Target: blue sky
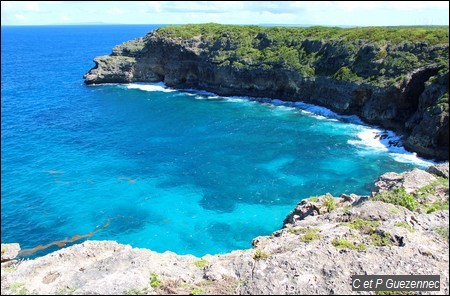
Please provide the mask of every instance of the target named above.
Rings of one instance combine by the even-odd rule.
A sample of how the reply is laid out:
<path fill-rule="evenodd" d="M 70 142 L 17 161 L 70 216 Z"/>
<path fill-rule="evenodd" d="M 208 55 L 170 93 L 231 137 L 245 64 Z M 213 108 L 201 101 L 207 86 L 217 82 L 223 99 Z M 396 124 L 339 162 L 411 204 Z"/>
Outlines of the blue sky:
<path fill-rule="evenodd" d="M 28 1 L 1 1 L 1 25 L 38 25 L 102 23 L 111 24 L 177 24 L 214 22 L 226 24 L 303 24 L 336 26 L 337 25 L 375 26 L 416 25 L 449 25 L 449 1 L 295 1 L 192 1 L 188 2 L 174 1 Z"/>

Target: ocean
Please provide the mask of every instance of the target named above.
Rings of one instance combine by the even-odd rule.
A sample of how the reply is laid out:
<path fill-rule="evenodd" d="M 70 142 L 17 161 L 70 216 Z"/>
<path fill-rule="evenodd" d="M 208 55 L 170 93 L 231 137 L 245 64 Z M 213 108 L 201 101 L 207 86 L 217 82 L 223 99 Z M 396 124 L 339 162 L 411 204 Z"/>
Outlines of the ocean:
<path fill-rule="evenodd" d="M 324 108 L 300 103 L 296 104 L 267 99 L 260 103 L 249 97 L 224 97 L 196 90 L 178 90 L 167 88 L 163 83 L 122 85 L 116 84 L 85 86 L 82 77 L 93 65 L 94 56 L 110 54 L 113 46 L 143 35 L 158 26 L 152 25 L 99 25 L 95 26 L 64 26 L 2 27 L 1 54 L 1 237 L 2 243 L 20 242 L 22 249 L 51 245 L 31 256 L 42 255 L 60 247 L 85 240 L 111 240 L 159 252 L 170 251 L 180 254 L 202 255 L 223 253 L 238 249 L 251 248 L 251 241 L 255 236 L 268 235 L 282 227 L 283 220 L 299 201 L 307 197 L 329 193 L 338 196 L 342 193 L 371 194 L 371 185 L 378 176 L 389 171 L 400 172 L 418 167 L 423 169 L 432 163 L 407 152 L 401 147 L 388 147 L 387 140 L 375 139 L 383 130 L 361 124 L 359 118 L 340 116 Z M 399 140 L 392 132 L 387 132 L 390 139 Z"/>

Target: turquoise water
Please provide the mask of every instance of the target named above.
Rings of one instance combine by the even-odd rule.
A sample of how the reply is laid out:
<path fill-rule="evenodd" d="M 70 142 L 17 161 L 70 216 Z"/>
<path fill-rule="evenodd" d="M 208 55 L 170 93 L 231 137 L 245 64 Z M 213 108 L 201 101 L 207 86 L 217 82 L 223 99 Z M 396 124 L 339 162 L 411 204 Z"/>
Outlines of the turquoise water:
<path fill-rule="evenodd" d="M 429 164 L 398 148 L 388 148 L 373 138 L 377 131 L 361 124 L 354 118 L 340 117 L 322 108 L 301 104 L 286 106 L 283 102 L 262 103 L 246 98 L 225 98 L 202 92 L 169 90 L 160 84 L 84 86 L 82 75 L 93 66 L 92 57 L 109 53 L 114 45 L 145 34 L 153 26 L 68 26 L 64 27 L 2 27 L 2 155 L 2 209 L 1 242 L 19 242 L 24 249 L 99 230 L 90 239 L 112 240 L 162 252 L 168 250 L 181 254 L 212 254 L 250 247 L 252 238 L 259 235 L 268 235 L 280 228 L 285 217 L 302 198 L 329 192 L 335 195 L 343 193 L 369 194 L 371 184 L 379 175 L 388 171 L 401 171 Z M 331 117 L 327 118 L 310 113 L 311 111 Z"/>

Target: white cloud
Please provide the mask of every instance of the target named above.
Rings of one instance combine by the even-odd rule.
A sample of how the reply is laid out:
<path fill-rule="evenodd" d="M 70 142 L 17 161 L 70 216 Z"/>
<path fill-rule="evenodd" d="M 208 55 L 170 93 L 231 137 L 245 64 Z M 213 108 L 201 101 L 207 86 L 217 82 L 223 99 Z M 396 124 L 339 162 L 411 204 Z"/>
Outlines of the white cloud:
<path fill-rule="evenodd" d="M 391 8 L 403 10 L 407 10 L 428 9 L 444 9 L 448 10 L 449 8 L 449 1 L 410 1 L 406 2 L 398 1 L 391 1 L 389 6 Z"/>
<path fill-rule="evenodd" d="M 15 18 L 18 20 L 23 21 L 27 20 L 27 17 L 23 16 L 25 15 L 19 14 L 15 14 Z"/>
<path fill-rule="evenodd" d="M 175 24 L 208 22 L 244 24 L 304 24 L 327 25 L 356 25 L 360 26 L 375 25 L 448 25 L 448 17 L 449 1 L 313 1 L 168 1 L 104 1 L 1 1 L 2 25 L 39 24 L 48 24 L 54 21 L 62 22 L 61 16 L 71 17 L 70 22 L 92 22 L 141 24 L 152 23 L 160 24 L 169 23 Z"/>
<path fill-rule="evenodd" d="M 158 13 L 162 12 L 161 4 L 160 2 L 162 1 L 147 1 L 146 4 L 147 7 L 149 7 L 149 11 L 152 12 L 158 12 Z"/>
<path fill-rule="evenodd" d="M 113 7 L 109 9 L 108 8 L 107 13 L 116 15 L 120 15 L 125 13 L 125 11 L 117 7 Z"/>
<path fill-rule="evenodd" d="M 38 2 L 32 1 L 28 1 L 24 3 L 25 5 L 25 10 L 30 11 L 40 11 L 40 7 Z"/>
<path fill-rule="evenodd" d="M 59 20 L 63 21 L 64 22 L 72 20 L 71 19 L 69 16 L 65 15 L 61 15 L 59 18 Z"/>
<path fill-rule="evenodd" d="M 241 10 L 245 8 L 245 3 L 242 1 L 159 1 L 159 2 L 152 4 L 151 8 L 158 8 L 160 12 L 173 12 L 186 13 L 190 12 L 215 13 L 223 13 L 228 11 L 232 11 Z"/>

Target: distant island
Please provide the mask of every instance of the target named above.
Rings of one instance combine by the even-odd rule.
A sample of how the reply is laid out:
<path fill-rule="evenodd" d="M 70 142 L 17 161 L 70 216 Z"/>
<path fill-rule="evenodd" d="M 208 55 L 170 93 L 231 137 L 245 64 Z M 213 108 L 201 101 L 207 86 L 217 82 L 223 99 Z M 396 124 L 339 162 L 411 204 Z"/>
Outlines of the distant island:
<path fill-rule="evenodd" d="M 144 82 L 164 82 L 169 86 L 179 88 L 191 87 L 211 91 L 221 95 L 243 95 L 257 97 L 269 97 L 289 101 L 302 101 L 327 107 L 341 114 L 356 114 L 368 123 L 380 125 L 404 135 L 404 147 L 425 157 L 448 161 L 449 143 L 449 131 L 448 84 L 449 62 L 448 27 L 370 27 L 358 28 L 310 27 L 306 28 L 223 25 L 211 23 L 179 26 L 166 26 L 150 32 L 146 36 L 115 46 L 111 55 L 95 57 L 96 66 L 84 76 L 86 84 Z"/>

